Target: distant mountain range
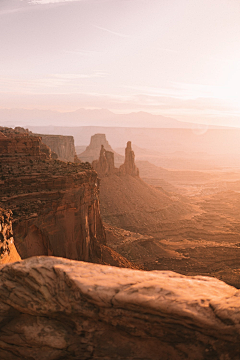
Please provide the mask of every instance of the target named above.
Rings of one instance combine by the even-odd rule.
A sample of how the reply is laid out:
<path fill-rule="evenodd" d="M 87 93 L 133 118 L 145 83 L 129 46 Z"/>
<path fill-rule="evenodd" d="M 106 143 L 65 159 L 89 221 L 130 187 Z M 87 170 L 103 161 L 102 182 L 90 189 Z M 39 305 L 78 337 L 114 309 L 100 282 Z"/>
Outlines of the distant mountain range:
<path fill-rule="evenodd" d="M 74 127 L 79 126 L 92 126 L 123 127 L 136 127 L 159 128 L 192 128 L 194 125 L 199 131 L 199 127 L 204 130 L 205 125 L 195 125 L 191 123 L 178 121 L 176 119 L 159 115 L 155 115 L 145 112 L 134 112 L 127 114 L 116 114 L 106 109 L 80 109 L 70 112 L 61 112 L 49 110 L 29 109 L 0 109 L 0 126 L 7 126 L 11 127 L 20 126 L 26 127 L 27 126 L 46 126 L 50 125 L 55 126 L 70 126 Z M 214 128 L 219 128 L 215 126 Z"/>

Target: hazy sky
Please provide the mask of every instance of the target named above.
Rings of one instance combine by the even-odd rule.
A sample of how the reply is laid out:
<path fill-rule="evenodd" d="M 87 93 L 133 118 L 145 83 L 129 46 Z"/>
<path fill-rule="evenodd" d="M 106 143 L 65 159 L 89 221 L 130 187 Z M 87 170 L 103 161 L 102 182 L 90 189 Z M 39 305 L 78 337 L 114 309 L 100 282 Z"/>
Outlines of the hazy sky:
<path fill-rule="evenodd" d="M 51 109 L 62 111 L 74 110 L 81 107 L 90 108 L 107 108 L 116 112 L 145 111 L 174 117 L 180 120 L 188 120 L 218 124 L 235 124 L 240 126 L 240 0 L 64 0 L 0 0 L 0 108 L 28 108 Z"/>

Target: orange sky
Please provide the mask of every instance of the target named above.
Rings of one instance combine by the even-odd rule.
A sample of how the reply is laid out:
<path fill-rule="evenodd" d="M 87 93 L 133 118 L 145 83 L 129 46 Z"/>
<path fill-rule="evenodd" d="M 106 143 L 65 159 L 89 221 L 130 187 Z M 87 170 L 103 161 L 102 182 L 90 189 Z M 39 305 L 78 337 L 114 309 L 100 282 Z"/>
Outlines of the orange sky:
<path fill-rule="evenodd" d="M 0 70 L 0 108 L 28 108 L 51 109 L 62 111 L 74 110 L 82 107 L 89 108 L 107 108 L 116 112 L 145 111 L 187 121 L 240 126 L 240 2 L 235 0 L 66 0 L 0 0 L 0 39 L 1 47 Z"/>

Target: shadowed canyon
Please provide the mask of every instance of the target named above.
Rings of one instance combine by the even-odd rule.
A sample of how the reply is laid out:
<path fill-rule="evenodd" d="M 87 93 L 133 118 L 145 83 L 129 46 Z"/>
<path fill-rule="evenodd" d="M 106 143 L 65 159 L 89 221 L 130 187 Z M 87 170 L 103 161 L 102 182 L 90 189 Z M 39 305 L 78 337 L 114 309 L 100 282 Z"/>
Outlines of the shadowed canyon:
<path fill-rule="evenodd" d="M 145 146 L 135 145 L 132 139 L 144 138 L 139 129 L 125 131 L 122 141 L 110 142 L 104 133 L 88 134 L 80 144 L 78 139 L 80 132 L 49 134 L 42 128 L 27 130 L 19 127 L 14 129 L 2 127 L 0 131 L 0 331 L 0 357 L 7 360 L 28 359 L 89 359 L 148 360 L 153 359 L 236 360 L 240 358 L 240 328 L 239 307 L 240 301 L 240 235 L 239 216 L 240 168 L 232 155 L 232 147 L 221 162 L 221 154 L 198 151 L 204 143 L 204 151 L 210 149 L 209 141 L 215 137 L 217 129 L 198 135 L 186 142 L 185 135 L 189 129 L 162 129 L 164 142 L 158 146 L 153 137 L 146 137 Z M 238 134 L 227 130 L 236 141 Z M 165 144 L 165 152 L 160 150 Z M 214 146 L 219 147 L 216 139 Z M 123 140 L 126 146 L 121 148 Z"/>

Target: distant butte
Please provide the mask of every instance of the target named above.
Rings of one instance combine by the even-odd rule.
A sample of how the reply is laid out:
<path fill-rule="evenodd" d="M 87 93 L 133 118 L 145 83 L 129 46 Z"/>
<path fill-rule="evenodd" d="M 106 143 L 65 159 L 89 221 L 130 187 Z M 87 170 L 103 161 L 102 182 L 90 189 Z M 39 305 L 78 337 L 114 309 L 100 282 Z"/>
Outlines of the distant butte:
<path fill-rule="evenodd" d="M 99 159 L 99 155 L 101 150 L 102 145 L 106 151 L 110 151 L 114 154 L 115 160 L 118 163 L 123 163 L 124 159 L 125 158 L 121 155 L 117 154 L 111 147 L 106 138 L 106 134 L 96 134 L 92 136 L 91 137 L 91 138 L 89 146 L 87 146 L 86 150 L 80 154 L 78 154 L 78 156 L 81 160 L 82 161 L 91 163 L 95 160 Z"/>

